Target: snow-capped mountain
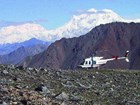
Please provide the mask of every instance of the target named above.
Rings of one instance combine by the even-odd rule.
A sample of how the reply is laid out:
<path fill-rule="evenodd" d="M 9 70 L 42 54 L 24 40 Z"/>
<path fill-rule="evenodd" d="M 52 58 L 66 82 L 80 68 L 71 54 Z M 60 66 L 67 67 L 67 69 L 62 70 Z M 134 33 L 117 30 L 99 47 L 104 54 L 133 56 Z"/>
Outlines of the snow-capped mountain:
<path fill-rule="evenodd" d="M 116 13 L 111 10 L 107 9 L 99 10 L 94 9 L 90 9 L 78 15 L 74 15 L 69 22 L 62 26 L 56 29 L 52 30 L 48 30 L 42 27 L 41 25 L 33 23 L 26 23 L 18 25 L 9 26 L 0 28 L 0 44 L 12 43 L 21 42 L 28 40 L 32 38 L 36 38 L 45 41 L 54 41 L 59 39 L 63 37 L 69 38 L 72 37 L 79 37 L 77 36 L 83 35 L 90 31 L 93 28 L 98 25 L 103 24 L 114 22 L 140 22 L 140 19 L 132 20 L 125 19 L 121 17 Z"/>
<path fill-rule="evenodd" d="M 68 38 L 71 37 L 75 37 L 86 34 L 88 32 L 93 28 L 96 26 L 101 25 L 99 24 L 104 24 L 117 21 L 123 21 L 123 18 L 122 18 L 114 12 L 110 10 L 105 9 L 101 11 L 98 11 L 94 9 L 91 9 L 79 15 L 74 15 L 70 21 L 71 22 L 69 22 L 63 26 L 57 29 L 52 31 L 52 35 L 54 33 L 60 37 L 64 37 Z"/>
<path fill-rule="evenodd" d="M 2 27 L 0 30 L 0 43 L 3 44 L 12 43 L 21 42 L 34 38 L 44 40 L 44 39 L 49 40 L 51 40 L 51 37 L 49 37 L 48 32 L 47 30 L 38 24 L 28 23 L 24 24 L 18 25 L 14 26 L 16 25 L 11 26 L 13 25 L 6 27 Z"/>

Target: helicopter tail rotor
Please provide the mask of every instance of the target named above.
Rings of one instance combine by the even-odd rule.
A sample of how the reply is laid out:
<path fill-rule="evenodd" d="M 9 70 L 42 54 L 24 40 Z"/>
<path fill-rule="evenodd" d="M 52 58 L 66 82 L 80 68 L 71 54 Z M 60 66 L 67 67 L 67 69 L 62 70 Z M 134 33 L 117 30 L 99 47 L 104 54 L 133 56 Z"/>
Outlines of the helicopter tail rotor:
<path fill-rule="evenodd" d="M 129 51 L 127 50 L 125 54 L 125 61 L 128 62 L 129 62 L 128 55 L 129 55 Z"/>
<path fill-rule="evenodd" d="M 125 55 L 124 56 L 124 57 L 113 56 L 112 58 L 115 60 L 121 59 L 125 59 L 126 62 L 129 62 L 128 55 L 129 57 L 129 51 L 126 51 Z"/>

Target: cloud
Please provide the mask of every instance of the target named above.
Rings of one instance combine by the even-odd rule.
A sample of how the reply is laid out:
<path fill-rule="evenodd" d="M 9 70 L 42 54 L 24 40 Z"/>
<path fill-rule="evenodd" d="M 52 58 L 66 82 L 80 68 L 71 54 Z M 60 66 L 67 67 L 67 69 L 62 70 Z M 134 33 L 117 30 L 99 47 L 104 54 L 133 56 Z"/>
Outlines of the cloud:
<path fill-rule="evenodd" d="M 17 25 L 21 23 L 19 22 L 6 21 L 2 20 L 1 22 L 0 20 L 0 27 L 4 27 L 12 25 Z"/>
<path fill-rule="evenodd" d="M 78 10 L 74 13 L 78 14 L 89 13 L 95 13 L 99 11 L 94 8 L 92 8 L 88 10 Z"/>
<path fill-rule="evenodd" d="M 39 20 L 34 20 L 34 22 L 41 23 L 45 23 L 49 21 L 46 19 L 37 19 Z"/>
<path fill-rule="evenodd" d="M 49 21 L 46 19 L 36 19 L 38 20 L 27 21 L 21 22 L 24 23 L 34 23 L 38 24 L 43 23 L 47 23 Z"/>
<path fill-rule="evenodd" d="M 88 10 L 78 10 L 75 12 L 74 13 L 75 15 L 88 14 L 96 14 L 109 13 L 113 13 L 113 11 L 109 9 L 106 9 L 98 10 L 94 8 L 92 8 Z"/>
<path fill-rule="evenodd" d="M 29 23 L 37 23 L 35 24 L 47 23 L 49 21 L 45 19 L 36 19 L 38 20 L 28 21 L 22 21 L 18 22 L 10 21 L 1 20 L 0 23 L 0 28 L 3 27 L 11 26 L 11 25 L 15 26 L 24 24 Z"/>

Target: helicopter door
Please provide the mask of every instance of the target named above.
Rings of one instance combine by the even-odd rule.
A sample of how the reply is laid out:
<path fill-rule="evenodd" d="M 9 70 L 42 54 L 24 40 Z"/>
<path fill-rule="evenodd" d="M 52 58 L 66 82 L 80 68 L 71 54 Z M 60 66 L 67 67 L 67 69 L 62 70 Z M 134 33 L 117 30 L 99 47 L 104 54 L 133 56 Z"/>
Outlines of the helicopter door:
<path fill-rule="evenodd" d="M 91 67 L 92 67 L 98 63 L 96 61 L 92 59 L 92 63 Z"/>
<path fill-rule="evenodd" d="M 94 65 L 95 63 L 96 65 L 96 61 L 92 61 Z"/>

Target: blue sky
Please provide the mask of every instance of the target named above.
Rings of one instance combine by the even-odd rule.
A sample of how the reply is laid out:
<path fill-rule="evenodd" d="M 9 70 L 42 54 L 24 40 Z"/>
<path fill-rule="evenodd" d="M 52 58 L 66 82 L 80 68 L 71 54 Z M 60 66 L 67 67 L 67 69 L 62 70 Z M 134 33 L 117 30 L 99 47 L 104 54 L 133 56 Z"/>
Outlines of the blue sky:
<path fill-rule="evenodd" d="M 19 22 L 30 22 L 34 21 L 41 24 L 47 28 L 48 29 L 54 29 L 60 26 L 61 26 L 70 20 L 73 15 L 77 13 L 77 11 L 82 10 L 84 11 L 89 9 L 94 8 L 98 10 L 105 9 L 110 9 L 114 11 L 124 18 L 134 19 L 136 18 L 140 18 L 140 0 L 0 0 L 0 21 Z"/>

